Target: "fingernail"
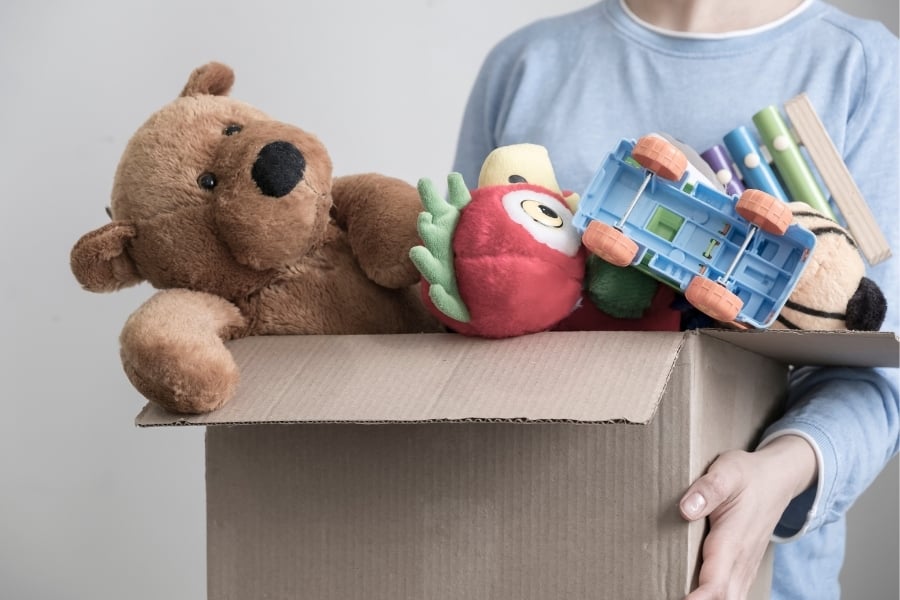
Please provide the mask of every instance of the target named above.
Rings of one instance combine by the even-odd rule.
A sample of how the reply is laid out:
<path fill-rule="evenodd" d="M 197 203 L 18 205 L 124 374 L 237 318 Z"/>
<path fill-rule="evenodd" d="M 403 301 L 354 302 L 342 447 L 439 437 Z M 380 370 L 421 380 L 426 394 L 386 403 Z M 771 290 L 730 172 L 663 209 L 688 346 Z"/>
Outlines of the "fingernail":
<path fill-rule="evenodd" d="M 682 507 L 686 515 L 691 516 L 696 516 L 700 514 L 706 505 L 706 500 L 700 493 L 693 493 L 684 500 L 682 504 Z"/>

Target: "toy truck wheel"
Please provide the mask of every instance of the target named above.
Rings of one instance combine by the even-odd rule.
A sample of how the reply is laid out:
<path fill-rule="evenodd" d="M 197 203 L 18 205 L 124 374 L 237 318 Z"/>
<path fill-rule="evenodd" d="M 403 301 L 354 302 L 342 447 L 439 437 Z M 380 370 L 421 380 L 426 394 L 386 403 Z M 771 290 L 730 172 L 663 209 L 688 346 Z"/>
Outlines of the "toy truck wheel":
<path fill-rule="evenodd" d="M 743 192 L 734 209 L 748 221 L 756 225 L 765 231 L 778 235 L 784 235 L 791 223 L 793 216 L 788 204 L 773 196 L 763 191 L 754 189 L 748 189 Z"/>
<path fill-rule="evenodd" d="M 725 322 L 731 322 L 736 319 L 742 307 L 743 303 L 738 296 L 730 291 L 723 285 L 701 276 L 696 276 L 690 282 L 685 292 L 686 299 L 694 306 L 705 314 L 718 321 Z"/>
<path fill-rule="evenodd" d="M 683 152 L 665 139 L 655 136 L 645 136 L 637 140 L 632 151 L 632 157 L 645 168 L 668 180 L 676 181 L 680 180 L 687 168 L 688 163 L 687 158 Z"/>
<path fill-rule="evenodd" d="M 586 229 L 582 237 L 583 244 L 592 252 L 607 262 L 613 265 L 623 267 L 630 265 L 638 253 L 638 245 L 623 233 L 608 224 L 593 220 Z"/>

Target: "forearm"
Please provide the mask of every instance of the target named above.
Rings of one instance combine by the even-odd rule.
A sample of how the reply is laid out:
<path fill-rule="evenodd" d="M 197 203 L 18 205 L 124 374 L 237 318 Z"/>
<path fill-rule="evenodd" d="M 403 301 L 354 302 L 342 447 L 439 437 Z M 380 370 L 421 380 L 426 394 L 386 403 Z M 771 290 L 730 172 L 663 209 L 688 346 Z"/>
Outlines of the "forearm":
<path fill-rule="evenodd" d="M 816 482 L 819 462 L 813 446 L 805 437 L 789 433 L 769 438 L 766 444 L 759 447 L 756 452 L 757 456 L 763 461 L 764 472 L 770 473 L 773 479 L 773 483 L 786 493 L 789 499 L 793 499 L 805 491 Z"/>
<path fill-rule="evenodd" d="M 900 422 L 897 387 L 873 369 L 806 369 L 796 373 L 791 389 L 789 407 L 785 415 L 768 429 L 760 446 L 761 452 L 783 437 L 799 437 L 810 445 L 817 465 L 816 484 L 793 499 L 776 527 L 776 540 L 784 541 L 840 518 L 883 468 L 887 461 L 897 452 L 900 441 Z"/>

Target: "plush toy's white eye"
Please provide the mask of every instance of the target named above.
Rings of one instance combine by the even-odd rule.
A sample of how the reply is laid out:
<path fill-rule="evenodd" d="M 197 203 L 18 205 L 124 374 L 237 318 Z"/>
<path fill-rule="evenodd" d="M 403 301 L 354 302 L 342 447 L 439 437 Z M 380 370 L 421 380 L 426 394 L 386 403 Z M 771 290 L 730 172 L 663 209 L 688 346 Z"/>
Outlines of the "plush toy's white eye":
<path fill-rule="evenodd" d="M 554 228 L 562 228 L 565 224 L 561 216 L 550 207 L 534 199 L 529 199 L 522 202 L 521 206 L 525 213 L 529 215 L 532 219 L 542 225 Z"/>
<path fill-rule="evenodd" d="M 507 213 L 513 221 L 524 227 L 535 240 L 568 256 L 574 256 L 578 252 L 580 245 L 580 238 L 572 223 L 572 213 L 565 204 L 551 195 L 532 190 L 523 189 L 510 192 L 504 195 L 502 202 Z"/>

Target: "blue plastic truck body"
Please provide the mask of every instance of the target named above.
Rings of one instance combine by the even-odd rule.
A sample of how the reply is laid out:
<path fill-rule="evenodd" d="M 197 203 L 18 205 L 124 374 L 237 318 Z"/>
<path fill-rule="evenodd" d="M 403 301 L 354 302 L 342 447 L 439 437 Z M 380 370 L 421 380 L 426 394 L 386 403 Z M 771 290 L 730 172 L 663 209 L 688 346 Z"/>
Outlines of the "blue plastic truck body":
<path fill-rule="evenodd" d="M 694 277 L 702 276 L 722 284 L 744 302 L 735 323 L 755 328 L 766 328 L 772 324 L 798 282 L 815 242 L 815 235 L 796 223 L 790 225 L 783 236 L 757 229 L 735 211 L 738 196 L 729 196 L 702 182 L 693 181 L 689 171 L 677 182 L 667 180 L 654 174 L 625 222 L 621 220 L 649 172 L 630 156 L 635 142 L 623 139 L 604 161 L 581 198 L 574 220 L 575 227 L 582 233 L 594 219 L 614 226 L 637 244 L 640 249 L 630 265 L 683 292 Z M 757 230 L 728 279 L 724 279 L 752 227 Z"/>

